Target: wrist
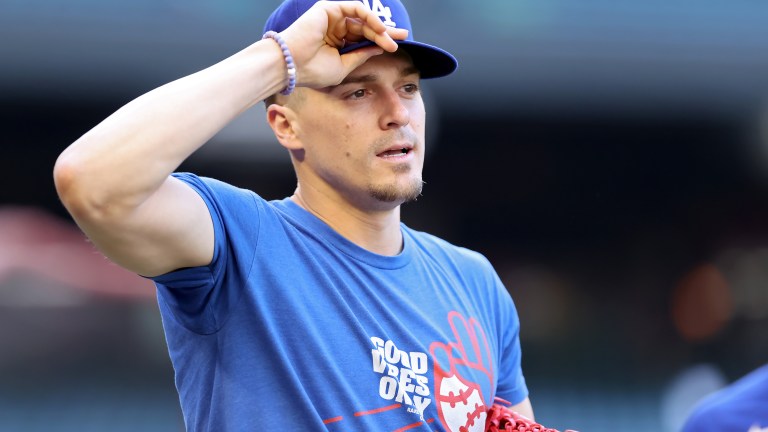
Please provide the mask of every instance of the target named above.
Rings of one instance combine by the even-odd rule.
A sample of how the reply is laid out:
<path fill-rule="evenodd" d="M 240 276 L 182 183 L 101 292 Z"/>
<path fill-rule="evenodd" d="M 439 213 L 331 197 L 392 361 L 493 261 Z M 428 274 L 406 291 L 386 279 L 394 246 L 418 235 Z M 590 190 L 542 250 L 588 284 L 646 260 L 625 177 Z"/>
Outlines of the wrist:
<path fill-rule="evenodd" d="M 285 41 L 279 33 L 273 31 L 269 31 L 264 34 L 262 39 L 271 39 L 277 43 L 282 53 L 286 68 L 287 84 L 285 88 L 280 93 L 284 95 L 290 95 L 295 90 L 296 84 L 296 67 L 288 46 Z"/>

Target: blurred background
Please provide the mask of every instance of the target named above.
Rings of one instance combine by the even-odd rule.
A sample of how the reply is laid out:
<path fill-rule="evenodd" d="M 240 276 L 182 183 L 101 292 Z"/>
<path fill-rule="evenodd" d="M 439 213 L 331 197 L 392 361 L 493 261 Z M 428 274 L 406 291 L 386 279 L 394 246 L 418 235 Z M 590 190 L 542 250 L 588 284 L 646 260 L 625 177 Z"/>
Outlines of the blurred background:
<path fill-rule="evenodd" d="M 460 59 L 460 69 L 453 76 L 424 84 L 430 124 L 424 197 L 402 209 L 405 223 L 484 253 L 492 261 L 516 302 L 521 317 L 525 372 L 538 420 L 551 427 L 596 431 L 677 431 L 689 409 L 699 399 L 768 361 L 768 140 L 760 138 L 759 123 L 768 92 L 768 3 L 759 1 L 484 0 L 406 0 L 418 39 L 444 47 Z M 0 431 L 181 431 L 183 426 L 152 284 L 107 262 L 90 248 L 56 198 L 51 171 L 57 156 L 66 146 L 126 102 L 162 84 L 208 66 L 260 38 L 262 24 L 279 0 L 178 1 L 4 0 L 0 3 L 0 270 Z M 287 157 L 266 128 L 261 105 L 244 114 L 180 168 L 255 190 L 270 200 L 291 194 L 296 183 Z"/>

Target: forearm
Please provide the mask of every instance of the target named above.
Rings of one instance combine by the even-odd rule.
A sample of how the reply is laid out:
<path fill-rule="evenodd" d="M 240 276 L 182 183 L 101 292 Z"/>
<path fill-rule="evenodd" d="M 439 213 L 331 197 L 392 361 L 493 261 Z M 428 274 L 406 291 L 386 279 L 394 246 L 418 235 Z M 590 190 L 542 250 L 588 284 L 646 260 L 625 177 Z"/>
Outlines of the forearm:
<path fill-rule="evenodd" d="M 517 404 L 512 406 L 510 409 L 532 420 L 535 420 L 532 405 L 528 397 L 521 402 Z"/>
<path fill-rule="evenodd" d="M 62 153 L 56 165 L 56 180 L 62 200 L 102 211 L 120 211 L 138 206 L 162 184 L 168 176 L 190 155 L 238 115 L 256 103 L 284 87 L 286 75 L 283 57 L 274 41 L 267 40 L 258 42 L 213 66 L 155 89 L 130 102 L 84 135 Z"/>

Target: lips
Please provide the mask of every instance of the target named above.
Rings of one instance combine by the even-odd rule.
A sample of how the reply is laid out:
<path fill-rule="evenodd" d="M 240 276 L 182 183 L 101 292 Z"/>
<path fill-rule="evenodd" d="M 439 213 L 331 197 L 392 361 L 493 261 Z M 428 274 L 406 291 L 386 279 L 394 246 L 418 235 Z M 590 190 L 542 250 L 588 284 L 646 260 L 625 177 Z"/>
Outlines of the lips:
<path fill-rule="evenodd" d="M 397 157 L 409 154 L 413 149 L 413 145 L 409 144 L 398 144 L 389 147 L 383 151 L 377 154 L 378 157 L 386 158 Z"/>

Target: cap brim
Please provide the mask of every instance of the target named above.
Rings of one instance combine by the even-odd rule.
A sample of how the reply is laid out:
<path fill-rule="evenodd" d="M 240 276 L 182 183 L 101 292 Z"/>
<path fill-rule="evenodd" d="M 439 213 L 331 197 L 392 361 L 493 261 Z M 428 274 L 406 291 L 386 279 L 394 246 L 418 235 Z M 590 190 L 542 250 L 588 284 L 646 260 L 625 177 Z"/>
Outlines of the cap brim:
<path fill-rule="evenodd" d="M 420 71 L 421 77 L 425 79 L 442 77 L 450 74 L 456 70 L 458 66 L 458 62 L 454 56 L 442 49 L 434 46 L 419 42 L 406 40 L 397 41 L 399 47 L 405 50 L 411 57 L 416 67 Z M 361 48 L 374 45 L 370 40 L 345 46 L 338 51 L 342 54 Z"/>

